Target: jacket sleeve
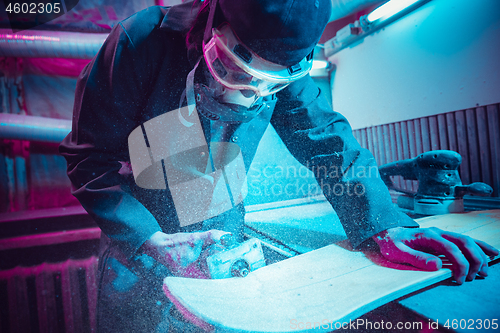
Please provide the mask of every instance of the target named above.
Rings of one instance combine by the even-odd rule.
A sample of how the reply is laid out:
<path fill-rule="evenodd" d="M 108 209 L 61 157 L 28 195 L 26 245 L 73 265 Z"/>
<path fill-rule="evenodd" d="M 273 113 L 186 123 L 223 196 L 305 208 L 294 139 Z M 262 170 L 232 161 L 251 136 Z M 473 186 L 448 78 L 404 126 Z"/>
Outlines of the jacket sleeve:
<path fill-rule="evenodd" d="M 399 226 L 410 227 L 418 227 L 417 223 L 396 208 L 392 203 L 388 189 L 380 178 L 375 159 L 369 151 L 362 148 L 352 134 L 352 130 L 346 118 L 331 109 L 321 92 L 309 76 L 293 83 L 278 94 L 278 102 L 271 123 L 289 150 L 299 162 L 308 167 L 313 173 L 323 193 L 336 212 L 353 247 L 357 248 L 360 244 L 374 235 L 386 229 Z"/>
<path fill-rule="evenodd" d="M 72 132 L 64 139 L 59 148 L 61 153 L 67 160 L 67 172 L 72 184 L 72 193 L 93 218 L 105 234 L 115 241 L 126 255 L 130 257 L 150 236 L 161 229 L 155 218 L 132 194 L 134 183 L 129 161 L 128 144 L 128 134 L 139 125 L 138 118 L 148 92 L 146 82 L 150 82 L 151 71 L 147 65 L 137 67 L 137 62 L 144 63 L 145 55 L 140 53 L 120 22 L 112 31 L 99 52 L 83 71 L 78 79 L 75 97 Z"/>

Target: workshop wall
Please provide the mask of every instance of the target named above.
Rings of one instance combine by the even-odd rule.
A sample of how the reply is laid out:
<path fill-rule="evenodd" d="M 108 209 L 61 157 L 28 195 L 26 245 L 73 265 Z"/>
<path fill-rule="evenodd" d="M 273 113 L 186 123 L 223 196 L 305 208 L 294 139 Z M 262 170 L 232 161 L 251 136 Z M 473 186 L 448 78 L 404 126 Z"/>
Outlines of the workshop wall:
<path fill-rule="evenodd" d="M 0 212 L 8 212 L 67 206 L 78 204 L 70 192 L 70 184 L 66 174 L 66 161 L 59 155 L 57 143 L 46 143 L 23 140 L 0 139 L 0 196 L 6 199 L 0 202 Z M 0 91 L 1 113 L 42 117 L 71 120 L 76 78 L 89 60 L 81 59 L 25 58 L 4 57 L 0 59 Z"/>
<path fill-rule="evenodd" d="M 462 155 L 462 163 L 459 168 L 460 176 L 463 184 L 469 184 L 475 182 L 483 182 L 493 187 L 493 197 L 500 197 L 500 104 L 493 104 L 483 107 L 472 108 L 431 116 L 418 118 L 354 130 L 354 135 L 363 147 L 372 151 L 379 165 L 405 159 L 413 158 L 424 152 L 432 150 L 454 150 Z M 400 179 L 395 179 L 398 187 L 405 190 L 417 191 L 417 183 L 413 181 L 404 181 Z"/>
<path fill-rule="evenodd" d="M 329 57 L 335 68 L 331 74 L 332 98 L 335 110 L 345 115 L 352 125 L 356 137 L 363 147 L 370 149 L 375 156 L 379 165 L 402 159 L 412 158 L 425 151 L 441 149 L 449 149 L 459 152 L 464 160 L 459 170 L 463 184 L 481 181 L 488 184 L 494 188 L 493 196 L 500 197 L 500 139 L 499 135 L 500 69 L 498 54 L 500 47 L 500 2 L 496 0 L 480 0 L 472 2 L 464 0 L 442 0 L 428 2 L 416 10 Z M 415 191 L 417 185 L 413 182 L 396 180 L 401 188 Z"/>
<path fill-rule="evenodd" d="M 500 1 L 496 0 L 433 0 L 382 29 L 375 32 L 328 58 L 336 67 L 331 76 L 333 105 L 336 111 L 343 113 L 349 120 L 354 129 L 358 129 L 472 108 L 500 103 L 500 64 L 498 57 L 500 42 Z"/>
<path fill-rule="evenodd" d="M 0 213 L 42 209 L 78 205 L 77 201 L 70 193 L 71 188 L 69 180 L 66 175 L 66 163 L 63 157 L 59 155 L 56 143 L 48 143 L 20 140 L 0 139 Z M 52 57 L 41 58 L 25 57 L 21 55 L 0 57 L 0 113 L 32 116 L 71 120 L 77 76 L 90 59 L 72 59 Z M 129 2 L 125 7 L 120 0 L 80 0 L 76 6 L 66 14 L 45 24 L 38 26 L 35 30 L 48 31 L 63 31 L 71 33 L 76 32 L 88 34 L 108 33 L 115 24 L 136 12 L 153 5 L 173 5 L 183 2 L 179 0 L 144 0 Z M 11 32 L 3 1 L 0 5 L 0 55 L 13 44 L 3 35 Z M 34 33 L 31 29 L 26 34 Z"/>

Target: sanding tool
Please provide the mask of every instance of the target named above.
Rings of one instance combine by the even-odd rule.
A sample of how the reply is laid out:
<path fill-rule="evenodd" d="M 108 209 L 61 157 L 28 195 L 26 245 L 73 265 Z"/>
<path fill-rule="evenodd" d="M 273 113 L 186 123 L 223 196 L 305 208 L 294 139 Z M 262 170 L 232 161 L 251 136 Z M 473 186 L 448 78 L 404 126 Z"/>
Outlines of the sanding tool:
<path fill-rule="evenodd" d="M 398 198 L 398 205 L 405 208 L 414 210 L 414 214 L 429 215 L 433 215 L 462 212 L 464 211 L 463 196 L 467 194 L 482 196 L 489 196 L 493 193 L 493 189 L 488 185 L 480 182 L 476 182 L 469 185 L 463 185 L 459 175 L 458 168 L 462 162 L 462 158 L 460 154 L 456 152 L 447 150 L 436 150 L 423 153 L 412 159 L 403 160 L 383 165 L 379 167 L 381 177 L 390 190 L 391 189 L 404 193 L 403 195 Z M 418 191 L 415 193 L 402 189 L 396 187 L 392 181 L 391 176 L 401 176 L 406 180 L 418 180 Z"/>

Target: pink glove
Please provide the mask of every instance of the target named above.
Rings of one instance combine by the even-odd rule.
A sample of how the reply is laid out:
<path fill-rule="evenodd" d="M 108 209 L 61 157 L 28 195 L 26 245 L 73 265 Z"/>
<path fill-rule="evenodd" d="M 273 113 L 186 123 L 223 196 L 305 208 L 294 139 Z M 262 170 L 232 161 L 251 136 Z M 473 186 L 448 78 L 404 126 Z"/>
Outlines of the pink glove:
<path fill-rule="evenodd" d="M 487 256 L 497 256 L 500 252 L 488 244 L 479 240 L 473 239 L 467 236 L 441 230 L 437 228 L 401 228 L 397 227 L 382 232 L 372 237 L 378 243 L 382 255 L 387 259 L 393 262 L 410 264 L 418 268 L 433 271 L 442 268 L 442 262 L 438 255 L 444 255 L 452 264 L 452 269 L 454 277 L 457 283 L 461 284 L 466 280 L 474 280 L 477 273 L 481 276 L 487 276 L 488 262 Z"/>

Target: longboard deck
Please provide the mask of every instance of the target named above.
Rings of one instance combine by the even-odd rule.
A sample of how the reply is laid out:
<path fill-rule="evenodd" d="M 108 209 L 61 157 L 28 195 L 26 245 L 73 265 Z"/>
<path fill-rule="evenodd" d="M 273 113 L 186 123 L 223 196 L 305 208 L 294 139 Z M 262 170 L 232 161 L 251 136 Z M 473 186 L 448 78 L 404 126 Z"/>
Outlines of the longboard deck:
<path fill-rule="evenodd" d="M 336 323 L 348 322 L 388 302 L 451 277 L 451 270 L 444 268 L 435 272 L 420 271 L 408 266 L 389 263 L 378 256 L 348 250 L 341 246 L 346 242 L 339 242 L 265 267 L 251 273 L 246 278 L 234 278 L 218 280 L 205 280 L 170 277 L 164 279 L 164 289 L 168 297 L 186 317 L 202 328 L 219 332 L 330 332 Z M 417 220 L 422 227 L 434 226 L 442 229 L 460 233 L 482 240 L 498 248 L 500 247 L 500 210 L 452 214 L 429 217 Z"/>

